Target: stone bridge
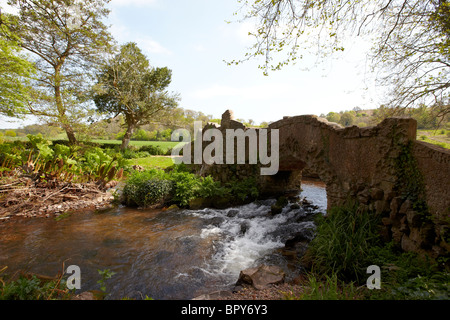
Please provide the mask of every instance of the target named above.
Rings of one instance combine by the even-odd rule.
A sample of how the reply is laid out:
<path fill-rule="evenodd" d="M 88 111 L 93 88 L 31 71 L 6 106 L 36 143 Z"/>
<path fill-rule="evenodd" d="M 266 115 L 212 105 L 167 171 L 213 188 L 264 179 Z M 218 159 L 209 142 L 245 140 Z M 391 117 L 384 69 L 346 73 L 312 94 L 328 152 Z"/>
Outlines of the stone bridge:
<path fill-rule="evenodd" d="M 438 251 L 443 248 L 438 243 L 448 228 L 448 221 L 450 213 L 450 150 L 416 140 L 417 124 L 415 120 L 410 118 L 388 118 L 375 127 L 359 128 L 355 126 L 346 128 L 316 116 L 304 115 L 292 117 L 286 117 L 269 125 L 268 130 L 279 129 L 279 172 L 273 176 L 260 176 L 253 165 L 202 165 L 200 171 L 205 175 L 209 174 L 224 182 L 234 178 L 242 179 L 251 176 L 257 177 L 263 195 L 273 195 L 300 191 L 303 170 L 316 174 L 326 185 L 328 208 L 344 204 L 350 198 L 362 207 L 383 215 L 386 235 L 402 245 L 405 250 L 418 251 L 424 249 Z M 234 120 L 232 112 L 228 111 L 223 114 L 221 126 L 217 128 L 223 132 L 227 129 L 238 129 L 249 130 L 244 125 Z M 419 209 L 425 206 L 436 223 L 432 228 L 419 223 Z"/>

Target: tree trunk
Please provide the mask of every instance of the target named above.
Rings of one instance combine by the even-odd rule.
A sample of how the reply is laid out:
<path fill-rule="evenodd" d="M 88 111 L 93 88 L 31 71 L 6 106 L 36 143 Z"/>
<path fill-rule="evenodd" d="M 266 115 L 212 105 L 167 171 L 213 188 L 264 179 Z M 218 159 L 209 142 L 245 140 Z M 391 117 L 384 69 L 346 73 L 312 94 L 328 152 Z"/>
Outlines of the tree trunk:
<path fill-rule="evenodd" d="M 66 131 L 67 136 L 71 145 L 77 144 L 77 140 L 74 133 L 72 126 L 70 124 L 66 114 L 66 109 L 63 102 L 61 92 L 60 71 L 65 59 L 63 59 L 55 68 L 55 80 L 54 93 L 56 105 L 58 111 L 58 115 L 57 117 L 61 124 L 62 124 L 62 128 Z"/>
<path fill-rule="evenodd" d="M 72 127 L 68 126 L 65 126 L 64 129 L 65 130 L 70 144 L 73 145 L 77 144 L 77 140 L 73 131 Z"/>
<path fill-rule="evenodd" d="M 127 131 L 126 132 L 122 140 L 121 148 L 121 151 L 124 151 L 128 146 L 131 138 L 134 132 L 136 126 L 134 124 L 130 123 L 128 123 Z"/>

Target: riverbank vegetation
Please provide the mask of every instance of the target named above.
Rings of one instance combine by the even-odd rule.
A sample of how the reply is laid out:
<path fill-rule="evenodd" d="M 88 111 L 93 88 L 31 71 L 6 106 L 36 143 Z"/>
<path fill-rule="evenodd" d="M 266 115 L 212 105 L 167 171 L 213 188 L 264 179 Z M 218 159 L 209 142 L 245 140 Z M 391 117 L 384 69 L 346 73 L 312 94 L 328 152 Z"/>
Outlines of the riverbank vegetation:
<path fill-rule="evenodd" d="M 340 300 L 348 299 L 417 300 L 434 300 L 449 299 L 450 289 L 450 271 L 448 263 L 448 257 L 443 257 L 436 260 L 415 253 L 403 251 L 391 242 L 385 244 L 381 239 L 379 231 L 381 218 L 372 212 L 362 211 L 351 205 L 346 207 L 339 207 L 331 209 L 327 216 L 319 216 L 317 222 L 317 234 L 310 244 L 307 252 L 301 262 L 307 266 L 308 272 L 302 284 L 305 289 L 299 294 L 285 293 L 285 299 L 336 299 Z M 367 272 L 367 268 L 372 265 L 379 266 L 381 270 L 381 282 L 380 289 L 369 290 L 366 283 L 371 274 Z"/>
<path fill-rule="evenodd" d="M 172 157 L 160 156 L 170 154 L 171 150 L 171 143 L 161 146 L 152 144 L 139 147 L 131 147 L 123 151 L 119 150 L 119 144 L 86 142 L 71 146 L 66 140 L 58 140 L 50 141 L 39 135 L 28 135 L 26 140 L 0 141 L 0 218 L 4 219 L 15 215 L 28 216 L 47 216 L 56 213 L 61 213 L 68 209 L 72 211 L 80 210 L 86 207 L 96 207 L 103 204 L 108 205 L 108 200 L 112 196 L 106 191 L 115 186 L 133 172 L 135 168 L 142 170 L 155 166 L 165 168 L 173 166 Z"/>
<path fill-rule="evenodd" d="M 190 172 L 190 170 L 185 165 L 176 165 L 166 170 L 158 169 L 152 169 L 141 172 L 134 172 L 128 179 L 123 191 L 125 201 L 127 205 L 132 206 L 144 207 L 159 206 L 165 205 L 166 206 L 174 205 L 182 207 L 201 207 L 212 206 L 220 207 L 246 203 L 255 200 L 259 194 L 255 179 L 248 179 L 230 182 L 223 185 L 218 181 L 216 181 L 210 176 L 202 177 Z"/>
<path fill-rule="evenodd" d="M 23 272 L 12 275 L 4 275 L 8 268 L 4 266 L 0 271 L 0 300 L 84 300 L 80 296 L 75 293 L 75 289 L 69 289 L 67 284 L 70 280 L 67 275 L 64 275 L 64 262 L 61 271 L 57 276 L 52 277 Z M 99 289 L 88 292 L 88 299 L 102 300 L 108 295 L 107 291 L 106 280 L 110 279 L 115 273 L 108 269 L 103 270 L 97 270 L 100 278 L 97 282 Z"/>
<path fill-rule="evenodd" d="M 1 271 L 5 271 L 0 269 L 0 300 L 65 300 L 69 299 L 74 295 L 71 291 L 67 289 L 66 282 L 61 276 L 57 279 L 44 278 L 33 275 L 21 275 L 16 278 L 1 277 Z"/>

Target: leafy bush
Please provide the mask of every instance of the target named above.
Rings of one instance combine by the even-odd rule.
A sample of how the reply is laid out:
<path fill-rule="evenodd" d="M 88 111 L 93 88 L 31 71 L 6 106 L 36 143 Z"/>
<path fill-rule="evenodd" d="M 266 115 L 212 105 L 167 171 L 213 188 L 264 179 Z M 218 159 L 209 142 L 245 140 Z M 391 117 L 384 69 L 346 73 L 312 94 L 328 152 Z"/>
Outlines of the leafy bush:
<path fill-rule="evenodd" d="M 146 207 L 162 202 L 169 196 L 172 190 L 173 186 L 171 181 L 165 180 L 154 179 L 152 180 L 143 180 L 136 183 L 127 183 L 124 189 L 124 196 L 126 197 L 127 205 L 133 206 Z"/>
<path fill-rule="evenodd" d="M 45 282 L 40 280 L 35 276 L 28 278 L 21 276 L 17 280 L 8 282 L 0 281 L 0 300 L 44 300 L 68 297 L 69 293 L 65 285 L 65 280 L 59 282 L 55 281 L 49 281 Z M 54 293 L 58 291 L 59 297 Z"/>
<path fill-rule="evenodd" d="M 127 165 L 127 160 L 120 154 L 111 149 L 104 150 L 99 147 L 93 147 L 86 144 L 83 145 L 71 146 L 66 143 L 57 143 L 47 140 L 40 134 L 36 135 L 28 135 L 28 142 L 17 141 L 0 144 L 0 165 L 3 171 L 22 167 L 28 174 L 33 173 L 41 180 L 58 180 L 68 182 L 88 182 L 92 181 L 105 182 L 114 178 L 120 178 Z"/>
<path fill-rule="evenodd" d="M 189 203 L 189 201 L 197 197 L 199 193 L 201 182 L 200 177 L 190 173 L 186 172 L 177 172 L 175 171 L 170 174 L 171 179 L 174 183 L 173 197 L 172 200 L 177 203 L 178 203 L 182 206 L 187 206 Z"/>
<path fill-rule="evenodd" d="M 17 133 L 13 130 L 9 130 L 5 131 L 5 136 L 10 137 L 16 137 L 17 135 Z"/>
<path fill-rule="evenodd" d="M 202 177 L 198 192 L 198 196 L 202 198 L 223 197 L 228 195 L 229 191 L 224 187 L 222 187 L 220 182 L 214 180 L 211 176 L 206 176 L 208 177 Z"/>
<path fill-rule="evenodd" d="M 370 293 L 371 298 L 392 299 L 448 299 L 450 292 L 450 273 L 443 268 L 438 261 L 433 261 L 424 257 L 420 257 L 417 253 L 409 252 L 404 252 L 392 242 L 379 246 L 375 246 L 368 252 L 368 260 L 375 265 L 382 266 L 381 270 L 382 290 Z"/>
<path fill-rule="evenodd" d="M 165 194 L 169 197 L 163 198 L 171 203 L 184 207 L 188 206 L 191 200 L 198 198 L 224 198 L 231 203 L 238 204 L 247 201 L 257 199 L 259 192 L 255 179 L 251 178 L 242 180 L 238 180 L 222 185 L 219 181 L 215 181 L 211 176 L 202 177 L 190 172 L 190 168 L 183 164 L 179 164 L 171 167 L 166 171 L 159 169 L 153 169 L 142 172 L 135 172 L 129 177 L 124 191 L 125 197 L 134 197 L 135 193 L 145 192 L 145 189 L 138 189 L 138 187 L 147 181 L 162 180 L 171 181 L 172 185 L 172 191 Z M 138 203 L 132 199 L 126 203 Z M 157 203 L 146 202 L 146 206 Z M 139 198 L 145 197 L 142 193 Z M 154 199 L 150 195 L 148 199 Z"/>
<path fill-rule="evenodd" d="M 131 140 L 142 141 L 148 141 L 152 138 L 151 133 L 143 129 L 139 129 L 132 135 Z"/>
<path fill-rule="evenodd" d="M 22 165 L 26 156 L 26 149 L 25 144 L 18 141 L 13 142 L 9 142 L 0 144 L 0 167 L 11 169 L 16 167 Z"/>
<path fill-rule="evenodd" d="M 140 151 L 135 153 L 135 158 L 145 158 L 151 156 L 151 154 L 145 151 Z"/>
<path fill-rule="evenodd" d="M 27 137 L 32 145 L 36 152 L 38 152 L 40 157 L 46 160 L 53 158 L 54 152 L 49 146 L 53 143 L 43 138 L 42 134 L 37 134 L 39 135 L 27 135 Z"/>
<path fill-rule="evenodd" d="M 123 191 L 127 205 L 134 206 L 147 207 L 163 201 L 169 196 L 173 188 L 172 181 L 168 180 L 164 171 L 155 169 L 141 172 L 134 172 L 128 179 Z"/>
<path fill-rule="evenodd" d="M 151 145 L 146 145 L 148 146 L 143 146 L 139 148 L 139 151 L 142 152 L 146 152 L 151 155 L 166 155 L 166 151 L 161 148 L 162 147 Z"/>
<path fill-rule="evenodd" d="M 236 198 L 242 201 L 252 200 L 256 199 L 259 195 L 259 191 L 256 180 L 255 178 L 249 178 L 241 180 L 236 180 L 226 184 L 226 186 L 230 191 L 231 196 Z"/>

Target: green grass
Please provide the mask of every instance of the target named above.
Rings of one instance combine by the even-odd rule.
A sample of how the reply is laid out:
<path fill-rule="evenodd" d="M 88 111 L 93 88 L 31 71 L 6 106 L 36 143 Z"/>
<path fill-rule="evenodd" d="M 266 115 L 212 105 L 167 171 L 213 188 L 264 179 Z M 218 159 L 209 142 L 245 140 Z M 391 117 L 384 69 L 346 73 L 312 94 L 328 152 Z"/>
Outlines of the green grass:
<path fill-rule="evenodd" d="M 350 204 L 346 206 L 332 208 L 326 217 L 322 216 L 317 216 L 317 235 L 310 244 L 308 252 L 304 258 L 312 262 L 314 270 L 319 273 L 328 275 L 335 274 L 341 279 L 361 282 L 366 276 L 366 269 L 370 264 L 370 253 L 372 248 L 378 244 L 379 240 L 377 227 L 381 218 L 371 212 L 363 211 L 358 208 L 357 204 Z"/>
<path fill-rule="evenodd" d="M 422 141 L 436 145 L 437 145 L 444 148 L 450 149 L 450 137 L 446 135 L 450 132 L 450 130 L 443 129 L 439 129 L 437 130 L 418 130 L 417 133 L 417 140 Z"/>
<path fill-rule="evenodd" d="M 179 142 L 163 141 L 130 141 L 129 145 L 137 147 L 147 146 L 149 145 L 158 146 L 165 151 L 176 146 Z M 120 140 L 109 140 L 99 139 L 95 139 L 91 142 L 102 144 L 104 143 L 107 144 L 115 144 L 119 145 L 123 142 Z M 28 141 L 28 138 L 25 136 L 21 137 L 1 137 L 6 141 L 13 141 L 17 140 L 24 141 Z M 55 137 L 47 138 L 45 139 L 52 140 L 67 140 L 67 137 L 64 133 Z"/>
<path fill-rule="evenodd" d="M 133 165 L 139 165 L 145 168 L 146 169 L 159 168 L 164 169 L 173 165 L 174 163 L 171 157 L 159 156 L 151 156 L 151 157 L 132 159 L 130 160 L 130 164 Z"/>
<path fill-rule="evenodd" d="M 304 291 L 299 295 L 288 294 L 285 299 L 375 299 L 386 300 L 433 299 L 443 299 L 448 300 L 450 295 L 450 274 L 445 265 L 447 258 L 443 257 L 436 260 L 426 259 L 415 253 L 402 251 L 400 247 L 393 242 L 383 243 L 379 237 L 379 218 L 373 213 L 360 210 L 355 206 L 349 205 L 342 207 L 336 207 L 329 211 L 326 217 L 319 216 L 317 220 L 317 234 L 310 244 L 307 252 L 302 259 L 310 269 L 311 273 L 306 282 Z M 379 266 L 381 270 L 381 290 L 369 290 L 365 284 L 368 278 L 367 269 L 371 265 Z"/>
<path fill-rule="evenodd" d="M 161 141 L 130 141 L 130 145 L 133 146 L 139 147 L 151 145 L 156 146 L 158 146 L 165 151 L 176 146 L 179 142 Z M 96 143 L 117 144 L 119 145 L 123 142 L 120 140 L 107 140 L 95 139 L 97 140 L 92 140 L 92 142 Z"/>

